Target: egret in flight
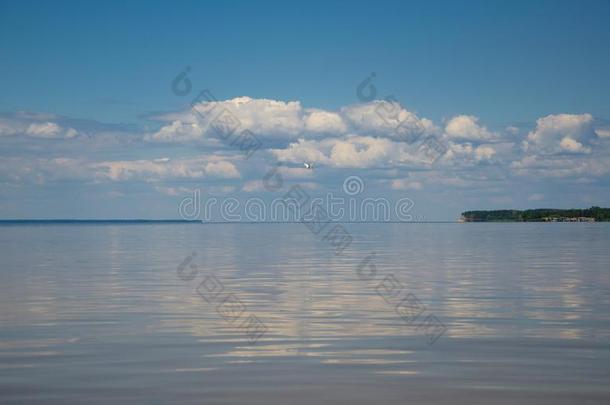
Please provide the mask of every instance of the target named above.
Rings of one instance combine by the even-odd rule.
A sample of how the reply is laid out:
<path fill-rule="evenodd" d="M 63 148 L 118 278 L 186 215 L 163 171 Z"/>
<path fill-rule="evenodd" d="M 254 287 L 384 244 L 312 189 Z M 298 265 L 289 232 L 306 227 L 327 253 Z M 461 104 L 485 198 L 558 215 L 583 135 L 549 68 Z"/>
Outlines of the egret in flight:
<path fill-rule="evenodd" d="M 313 169 L 313 164 L 305 162 L 304 165 L 305 168 L 308 169 Z"/>

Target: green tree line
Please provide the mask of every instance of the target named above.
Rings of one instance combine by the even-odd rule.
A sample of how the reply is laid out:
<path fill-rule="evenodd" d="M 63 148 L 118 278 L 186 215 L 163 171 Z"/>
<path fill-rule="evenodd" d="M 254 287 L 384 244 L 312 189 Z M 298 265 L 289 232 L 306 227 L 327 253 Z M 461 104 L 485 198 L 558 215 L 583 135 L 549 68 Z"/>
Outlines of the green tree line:
<path fill-rule="evenodd" d="M 462 217 L 467 221 L 485 222 L 490 221 L 503 221 L 518 222 L 543 221 L 547 218 L 555 218 L 559 219 L 584 217 L 593 218 L 597 221 L 610 221 L 610 208 L 593 207 L 586 209 L 541 209 L 519 210 L 483 210 L 467 211 L 462 213 Z"/>

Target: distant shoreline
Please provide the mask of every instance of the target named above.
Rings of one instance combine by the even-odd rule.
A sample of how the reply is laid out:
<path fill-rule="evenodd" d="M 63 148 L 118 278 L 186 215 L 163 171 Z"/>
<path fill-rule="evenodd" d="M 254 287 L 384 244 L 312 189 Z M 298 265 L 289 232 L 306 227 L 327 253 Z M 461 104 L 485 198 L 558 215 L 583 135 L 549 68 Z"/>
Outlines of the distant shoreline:
<path fill-rule="evenodd" d="M 164 219 L 159 220 L 139 219 L 0 219 L 0 224 L 161 224 L 165 223 L 169 224 L 176 223 L 186 223 L 184 224 L 192 223 L 194 224 L 202 222 L 198 220 Z"/>
<path fill-rule="evenodd" d="M 610 208 L 603 208 L 594 206 L 586 209 L 555 209 L 549 208 L 522 210 L 486 210 L 466 211 L 461 214 L 459 222 L 586 222 L 610 222 Z"/>

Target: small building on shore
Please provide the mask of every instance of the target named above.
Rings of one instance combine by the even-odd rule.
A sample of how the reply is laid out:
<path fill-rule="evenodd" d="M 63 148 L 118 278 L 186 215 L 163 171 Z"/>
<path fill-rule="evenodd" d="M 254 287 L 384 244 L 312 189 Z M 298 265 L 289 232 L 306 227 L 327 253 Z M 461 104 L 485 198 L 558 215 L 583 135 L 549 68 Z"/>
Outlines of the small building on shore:
<path fill-rule="evenodd" d="M 591 217 L 544 217 L 543 220 L 545 222 L 595 222 L 595 218 Z"/>

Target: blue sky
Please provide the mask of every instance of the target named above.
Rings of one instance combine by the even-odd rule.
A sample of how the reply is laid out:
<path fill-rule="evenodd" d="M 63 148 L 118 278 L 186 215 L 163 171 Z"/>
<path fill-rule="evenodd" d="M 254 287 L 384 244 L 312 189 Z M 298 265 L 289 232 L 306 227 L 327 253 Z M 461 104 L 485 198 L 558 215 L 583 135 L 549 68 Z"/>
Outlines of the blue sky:
<path fill-rule="evenodd" d="M 610 3 L 602 1 L 472 2 L 194 2 L 56 2 L 0 1 L 0 218 L 176 218 L 180 200 L 197 188 L 216 196 L 275 196 L 256 183 L 278 160 L 285 166 L 287 182 L 305 183 L 313 195 L 340 191 L 346 176 L 360 176 L 367 186 L 363 194 L 396 199 L 405 194 L 415 202 L 414 213 L 429 220 L 454 219 L 464 209 L 543 206 L 552 207 L 609 205 L 610 107 Z M 240 119 L 240 130 L 250 129 L 263 141 L 261 149 L 250 159 L 217 138 L 207 122 L 197 122 L 188 103 L 200 89 L 210 88 L 218 103 Z M 432 162 L 419 160 L 417 149 L 379 119 L 379 101 L 357 99 L 356 88 L 373 71 L 378 100 L 391 95 L 401 104 L 398 121 L 409 131 L 439 140 L 445 151 Z M 181 98 L 171 91 L 171 81 L 188 65 L 193 92 Z M 314 171 L 301 170 L 303 159 L 314 162 Z"/>

